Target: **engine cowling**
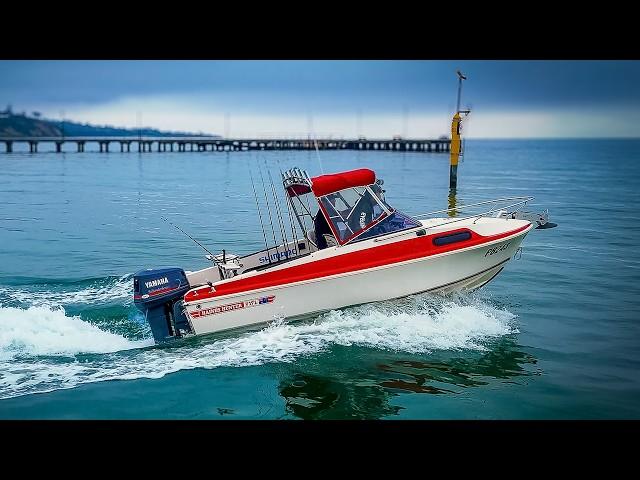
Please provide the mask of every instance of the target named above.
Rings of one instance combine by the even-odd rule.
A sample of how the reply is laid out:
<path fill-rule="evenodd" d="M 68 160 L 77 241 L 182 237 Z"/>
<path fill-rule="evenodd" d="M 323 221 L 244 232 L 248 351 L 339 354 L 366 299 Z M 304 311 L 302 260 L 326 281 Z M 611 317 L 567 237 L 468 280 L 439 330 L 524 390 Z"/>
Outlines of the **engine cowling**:
<path fill-rule="evenodd" d="M 187 319 L 181 307 L 183 298 L 186 292 L 191 288 L 185 273 L 181 268 L 172 267 L 166 268 L 141 270 L 134 275 L 134 304 L 144 314 L 151 328 L 155 342 L 161 342 L 181 336 L 183 332 L 189 332 L 191 329 Z"/>

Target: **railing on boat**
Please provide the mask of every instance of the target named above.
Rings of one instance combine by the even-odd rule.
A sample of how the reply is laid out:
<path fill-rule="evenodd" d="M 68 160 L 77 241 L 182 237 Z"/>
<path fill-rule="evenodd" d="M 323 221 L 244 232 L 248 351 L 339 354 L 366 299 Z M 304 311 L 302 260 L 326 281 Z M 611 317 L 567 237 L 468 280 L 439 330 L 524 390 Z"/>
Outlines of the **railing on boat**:
<path fill-rule="evenodd" d="M 482 205 L 495 204 L 516 201 L 510 204 L 497 206 L 477 214 L 464 216 L 465 217 L 447 219 L 447 221 L 433 225 L 421 226 L 406 230 L 393 235 L 389 235 L 374 239 L 376 242 L 385 240 L 410 233 L 417 229 L 429 229 L 471 219 L 492 216 L 500 216 L 501 213 L 513 213 L 517 212 L 526 206 L 528 202 L 532 201 L 535 197 L 529 196 L 524 197 L 508 197 L 452 207 L 449 208 L 411 216 L 416 219 L 430 216 L 441 213 L 447 213 L 451 211 L 458 211 L 472 207 L 477 207 Z"/>
<path fill-rule="evenodd" d="M 415 218 L 418 218 L 433 215 L 439 213 L 446 213 L 453 210 L 461 210 L 465 208 L 474 207 L 481 205 L 492 204 L 517 200 L 516 202 L 511 204 L 500 207 L 500 210 L 504 210 L 509 209 L 518 205 L 522 205 L 517 211 L 535 198 L 531 196 L 526 196 L 524 197 L 508 197 L 497 199 L 474 203 L 472 204 L 456 206 L 444 209 L 417 215 L 411 215 Z M 456 220 L 463 220 L 476 217 L 477 216 L 486 216 L 496 211 L 496 208 L 493 208 L 488 211 L 458 219 Z"/>

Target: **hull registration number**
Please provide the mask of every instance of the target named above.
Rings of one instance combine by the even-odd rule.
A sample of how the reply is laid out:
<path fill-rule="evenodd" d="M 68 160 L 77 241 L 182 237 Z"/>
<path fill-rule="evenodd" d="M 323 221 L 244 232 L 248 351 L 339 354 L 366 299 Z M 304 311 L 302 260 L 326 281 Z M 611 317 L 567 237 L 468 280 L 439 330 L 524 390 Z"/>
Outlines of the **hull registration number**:
<path fill-rule="evenodd" d="M 484 256 L 486 257 L 491 256 L 504 250 L 508 248 L 511 242 L 507 242 L 507 243 L 500 245 L 488 249 Z"/>

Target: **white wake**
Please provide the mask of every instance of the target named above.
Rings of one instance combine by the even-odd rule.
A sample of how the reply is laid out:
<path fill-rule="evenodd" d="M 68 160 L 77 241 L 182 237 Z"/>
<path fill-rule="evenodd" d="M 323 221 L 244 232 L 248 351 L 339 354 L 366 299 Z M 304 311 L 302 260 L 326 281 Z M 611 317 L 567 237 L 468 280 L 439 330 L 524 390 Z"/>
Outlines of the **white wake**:
<path fill-rule="evenodd" d="M 518 332 L 513 324 L 514 314 L 472 297 L 453 300 L 419 296 L 410 298 L 330 312 L 308 322 L 290 324 L 278 319 L 261 330 L 222 339 L 210 337 L 205 344 L 192 345 L 186 343 L 176 348 L 140 348 L 152 344 L 152 340 L 132 341 L 124 337 L 103 331 L 77 317 L 69 317 L 60 309 L 33 307 L 26 309 L 0 307 L 0 399 L 72 387 L 86 383 L 119 379 L 156 378 L 185 369 L 250 366 L 273 362 L 290 362 L 302 356 L 317 354 L 335 345 L 356 345 L 370 348 L 426 354 L 435 350 L 485 350 L 490 339 Z"/>

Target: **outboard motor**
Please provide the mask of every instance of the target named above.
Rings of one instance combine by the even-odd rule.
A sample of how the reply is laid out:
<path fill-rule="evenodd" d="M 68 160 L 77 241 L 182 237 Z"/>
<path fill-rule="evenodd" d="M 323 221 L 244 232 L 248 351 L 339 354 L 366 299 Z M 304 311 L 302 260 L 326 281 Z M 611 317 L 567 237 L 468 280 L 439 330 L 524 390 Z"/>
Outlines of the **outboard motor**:
<path fill-rule="evenodd" d="M 191 328 L 182 307 L 181 299 L 190 288 L 185 272 L 179 268 L 163 268 L 161 269 L 148 269 L 137 272 L 134 276 L 134 304 L 145 316 L 151 328 L 156 343 L 181 337 L 183 333 L 191 332 Z"/>

